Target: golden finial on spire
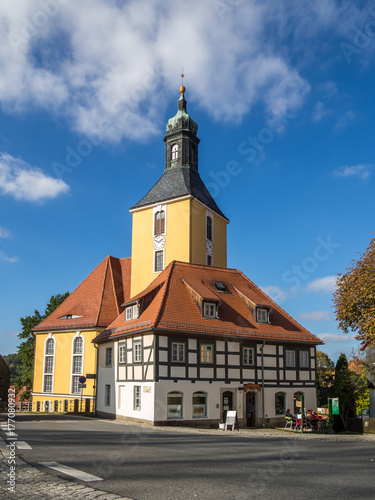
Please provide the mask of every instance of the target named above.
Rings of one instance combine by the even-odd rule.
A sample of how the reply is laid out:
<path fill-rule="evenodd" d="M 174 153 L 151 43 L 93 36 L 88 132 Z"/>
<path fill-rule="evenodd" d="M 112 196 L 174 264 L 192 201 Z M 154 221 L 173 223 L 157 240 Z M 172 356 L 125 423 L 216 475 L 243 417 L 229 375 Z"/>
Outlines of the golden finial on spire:
<path fill-rule="evenodd" d="M 183 80 L 185 75 L 184 76 L 183 70 L 183 66 L 182 68 L 182 72 L 180 76 L 181 76 L 182 80 L 182 85 L 181 85 L 179 90 L 181 94 L 184 94 L 186 90 L 183 84 Z"/>

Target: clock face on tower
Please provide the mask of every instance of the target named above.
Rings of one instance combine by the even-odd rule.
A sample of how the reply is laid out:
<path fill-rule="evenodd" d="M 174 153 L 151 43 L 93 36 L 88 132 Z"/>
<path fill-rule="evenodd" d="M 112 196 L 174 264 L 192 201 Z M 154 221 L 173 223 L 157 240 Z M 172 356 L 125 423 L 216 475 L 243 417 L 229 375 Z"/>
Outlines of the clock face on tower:
<path fill-rule="evenodd" d="M 159 235 L 155 237 L 153 242 L 153 246 L 155 250 L 160 250 L 164 248 L 165 244 L 165 240 L 164 236 L 160 235 Z"/>
<path fill-rule="evenodd" d="M 212 241 L 207 241 L 206 244 L 206 250 L 209 255 L 212 255 L 213 251 L 213 245 Z"/>

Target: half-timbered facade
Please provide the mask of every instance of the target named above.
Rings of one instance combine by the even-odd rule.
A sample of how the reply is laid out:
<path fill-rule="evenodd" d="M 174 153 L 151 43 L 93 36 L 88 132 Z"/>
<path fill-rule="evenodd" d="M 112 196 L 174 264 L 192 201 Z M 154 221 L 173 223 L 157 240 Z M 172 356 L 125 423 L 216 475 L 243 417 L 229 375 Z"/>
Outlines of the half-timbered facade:
<path fill-rule="evenodd" d="M 97 412 L 103 416 L 148 421 L 157 424 L 178 424 L 215 425 L 222 420 L 227 410 L 236 410 L 241 425 L 273 425 L 283 420 L 287 409 L 298 412 L 294 401 L 304 393 L 306 406 L 316 406 L 316 345 L 322 342 L 301 326 L 239 271 L 191 264 L 173 261 L 146 290 L 124 304 L 124 312 L 104 331 L 95 340 L 99 347 Z"/>

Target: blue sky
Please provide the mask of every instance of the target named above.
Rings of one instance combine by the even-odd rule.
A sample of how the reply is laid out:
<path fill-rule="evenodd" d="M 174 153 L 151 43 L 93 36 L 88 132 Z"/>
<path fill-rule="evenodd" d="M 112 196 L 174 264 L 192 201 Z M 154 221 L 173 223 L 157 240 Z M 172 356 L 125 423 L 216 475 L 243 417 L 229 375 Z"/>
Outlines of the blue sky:
<path fill-rule="evenodd" d="M 73 290 L 105 256 L 130 257 L 131 219 L 128 209 L 142 198 L 163 172 L 165 123 L 176 111 L 182 65 L 184 69 L 188 111 L 199 124 L 199 173 L 231 223 L 228 229 L 228 266 L 240 269 L 309 330 L 327 342 L 323 348 L 333 359 L 359 345 L 351 336 L 340 333 L 335 322 L 332 299 L 337 273 L 342 273 L 351 260 L 365 250 L 374 234 L 374 95 L 375 11 L 370 2 L 320 1 L 312 2 L 286 1 L 209 0 L 202 2 L 176 1 L 24 0 L 0 4 L 0 270 L 1 288 L 0 354 L 16 351 L 19 318 L 43 310 L 51 295 Z"/>

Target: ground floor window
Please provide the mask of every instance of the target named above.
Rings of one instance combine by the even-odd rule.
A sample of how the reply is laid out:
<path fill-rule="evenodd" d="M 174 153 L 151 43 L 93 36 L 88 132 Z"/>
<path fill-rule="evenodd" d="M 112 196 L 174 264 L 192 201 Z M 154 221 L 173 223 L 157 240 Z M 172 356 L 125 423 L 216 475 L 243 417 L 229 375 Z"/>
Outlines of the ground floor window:
<path fill-rule="evenodd" d="M 134 386 L 134 404 L 133 406 L 134 410 L 139 411 L 141 410 L 141 386 Z"/>
<path fill-rule="evenodd" d="M 183 398 L 183 394 L 178 392 L 172 392 L 167 394 L 167 417 L 170 418 L 182 418 L 182 410 Z"/>
<path fill-rule="evenodd" d="M 284 415 L 286 411 L 285 407 L 286 405 L 286 397 L 285 393 L 281 393 L 281 392 L 275 394 L 275 414 L 278 415 Z"/>
<path fill-rule="evenodd" d="M 80 376 L 73 376 L 72 379 L 72 393 L 76 394 L 81 392 L 81 389 L 79 380 Z"/>
<path fill-rule="evenodd" d="M 193 394 L 193 418 L 200 418 L 207 417 L 207 394 L 202 392 L 197 392 Z"/>

